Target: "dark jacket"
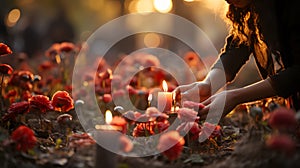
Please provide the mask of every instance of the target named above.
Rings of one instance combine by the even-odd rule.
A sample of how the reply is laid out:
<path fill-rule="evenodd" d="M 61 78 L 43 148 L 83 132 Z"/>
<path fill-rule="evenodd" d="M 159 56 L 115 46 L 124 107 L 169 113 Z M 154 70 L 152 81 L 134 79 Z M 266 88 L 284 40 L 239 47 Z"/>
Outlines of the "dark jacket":
<path fill-rule="evenodd" d="M 254 2 L 255 8 L 259 16 L 259 22 L 264 39 L 268 47 L 273 54 L 280 56 L 285 69 L 272 75 L 269 70 L 262 67 L 258 62 L 256 52 L 254 52 L 253 45 L 247 46 L 243 44 L 239 45 L 235 44 L 231 35 L 226 39 L 226 43 L 218 60 L 212 68 L 220 68 L 224 67 L 227 83 L 233 80 L 238 72 L 248 59 L 252 52 L 253 53 L 262 78 L 270 77 L 272 82 L 271 83 L 278 96 L 284 97 L 286 98 L 293 95 L 295 107 L 298 108 L 296 104 L 299 104 L 299 100 L 294 99 L 300 90 L 300 15 L 300 11 L 297 5 L 297 0 L 291 0 L 287 1 L 279 0 L 255 0 Z"/>

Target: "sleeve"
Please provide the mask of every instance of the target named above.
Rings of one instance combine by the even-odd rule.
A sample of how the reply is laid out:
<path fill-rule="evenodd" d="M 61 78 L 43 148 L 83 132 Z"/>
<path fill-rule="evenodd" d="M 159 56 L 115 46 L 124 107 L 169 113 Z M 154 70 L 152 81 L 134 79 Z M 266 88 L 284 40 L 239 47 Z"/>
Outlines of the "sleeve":
<path fill-rule="evenodd" d="M 219 58 L 212 67 L 211 69 L 218 68 L 224 70 L 226 75 L 226 82 L 230 82 L 234 79 L 241 68 L 246 62 L 248 60 L 251 53 L 250 47 L 249 47 L 244 44 L 237 44 L 237 43 L 233 41 L 233 35 L 231 35 L 226 38 L 226 43 L 219 57 Z"/>
<path fill-rule="evenodd" d="M 283 20 L 280 25 L 281 27 L 281 44 L 283 53 L 282 58 L 285 64 L 285 70 L 278 73 L 270 77 L 273 88 L 278 95 L 278 96 L 287 97 L 293 94 L 300 91 L 300 33 L 299 29 L 300 25 L 299 19 L 300 15 L 300 11 L 296 4 L 289 4 L 284 13 L 286 14 L 281 13 L 282 19 Z M 291 3 L 296 1 L 287 1 Z"/>

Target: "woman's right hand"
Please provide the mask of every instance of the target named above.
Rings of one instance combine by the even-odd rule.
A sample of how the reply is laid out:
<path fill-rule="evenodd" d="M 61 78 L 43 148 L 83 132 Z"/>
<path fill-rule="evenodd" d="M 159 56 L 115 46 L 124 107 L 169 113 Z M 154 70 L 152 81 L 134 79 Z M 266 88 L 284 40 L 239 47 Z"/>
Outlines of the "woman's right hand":
<path fill-rule="evenodd" d="M 187 100 L 197 102 L 201 102 L 205 100 L 211 96 L 211 87 L 209 83 L 205 82 L 201 81 L 203 82 L 196 82 L 186 85 L 182 85 L 178 87 L 174 90 L 174 92 L 176 95 L 176 100 L 180 102 L 181 101 L 185 101 Z"/>

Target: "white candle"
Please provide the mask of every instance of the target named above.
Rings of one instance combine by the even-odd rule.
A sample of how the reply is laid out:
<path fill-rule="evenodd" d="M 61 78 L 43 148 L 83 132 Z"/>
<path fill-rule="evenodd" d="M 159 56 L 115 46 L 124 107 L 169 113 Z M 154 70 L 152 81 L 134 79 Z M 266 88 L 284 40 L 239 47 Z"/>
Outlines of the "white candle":
<path fill-rule="evenodd" d="M 172 103 L 173 99 L 172 101 L 173 95 L 172 97 L 172 92 L 168 92 L 168 87 L 166 82 L 164 79 L 162 86 L 163 84 L 163 88 L 164 92 L 158 92 L 158 110 L 162 112 L 167 112 L 171 111 L 172 107 Z"/>

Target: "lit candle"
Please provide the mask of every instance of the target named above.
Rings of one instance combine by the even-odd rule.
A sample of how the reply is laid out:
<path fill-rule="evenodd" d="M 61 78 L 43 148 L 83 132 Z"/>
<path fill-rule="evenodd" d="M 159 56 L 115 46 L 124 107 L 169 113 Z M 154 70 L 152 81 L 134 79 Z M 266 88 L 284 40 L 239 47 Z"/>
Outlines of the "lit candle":
<path fill-rule="evenodd" d="M 151 102 L 153 97 L 152 94 L 149 94 L 148 99 L 148 107 L 152 106 L 151 105 Z"/>
<path fill-rule="evenodd" d="M 117 166 L 117 155 L 114 153 L 119 150 L 120 144 L 119 140 L 121 133 L 117 132 L 123 128 L 117 126 L 111 125 L 110 124 L 113 118 L 112 114 L 110 110 L 107 110 L 105 114 L 105 120 L 106 124 L 104 125 L 96 125 L 95 128 L 100 131 L 98 131 L 96 136 L 100 139 L 101 144 L 97 145 L 96 152 L 95 167 L 100 168 L 108 168 L 106 167 L 116 168 Z"/>
<path fill-rule="evenodd" d="M 120 131 L 123 129 L 119 126 L 111 125 L 110 124 L 113 118 L 112 114 L 110 110 L 106 110 L 105 116 L 105 120 L 106 124 L 104 125 L 97 125 L 94 127 L 98 130 L 102 130 L 105 131 L 109 130 L 114 131 Z"/>
<path fill-rule="evenodd" d="M 163 84 L 163 88 L 164 92 L 158 92 L 158 110 L 162 112 L 167 112 L 171 111 L 172 105 L 172 103 L 173 99 L 172 101 L 173 95 L 172 97 L 172 92 L 168 92 L 168 87 L 166 82 L 164 79 L 162 86 Z"/>

